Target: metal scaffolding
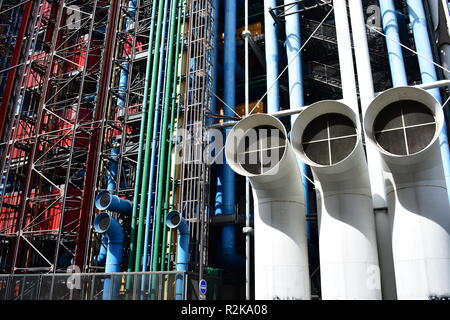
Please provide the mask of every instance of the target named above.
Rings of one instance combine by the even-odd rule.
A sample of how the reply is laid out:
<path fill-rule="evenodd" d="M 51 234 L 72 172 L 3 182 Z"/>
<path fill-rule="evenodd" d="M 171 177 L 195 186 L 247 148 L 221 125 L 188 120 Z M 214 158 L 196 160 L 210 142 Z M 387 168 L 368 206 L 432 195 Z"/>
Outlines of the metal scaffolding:
<path fill-rule="evenodd" d="M 214 14 L 213 16 L 213 7 L 210 0 L 194 0 L 189 3 L 189 26 L 186 81 L 186 90 L 184 102 L 182 149 L 183 154 L 181 174 L 181 195 L 179 208 L 190 226 L 192 251 L 191 263 L 197 267 L 201 278 L 203 265 L 207 263 L 207 248 L 208 230 L 210 170 L 209 166 L 203 157 L 203 151 L 208 142 L 205 122 L 206 114 L 211 113 L 211 91 L 213 63 L 212 59 Z"/>
<path fill-rule="evenodd" d="M 26 60 L 22 61 L 25 71 L 19 81 L 19 92 L 9 104 L 9 110 L 13 110 L 12 115 L 8 121 L 12 127 L 4 135 L 2 171 L 4 178 L 4 194 L 1 198 L 2 223 L 0 229 L 0 236 L 6 239 L 11 250 L 9 254 L 10 273 L 35 272 L 56 272 L 62 267 L 61 258 L 65 256 L 74 257 L 80 268 L 85 246 L 83 235 L 86 231 L 89 212 L 84 210 L 92 200 L 88 195 L 93 192 L 88 180 L 94 153 L 92 143 L 102 122 L 98 117 L 100 99 L 96 96 L 102 89 L 100 84 L 102 60 L 106 34 L 110 29 L 110 7 L 107 1 L 41 1 L 36 6 L 26 39 L 30 42 Z"/>

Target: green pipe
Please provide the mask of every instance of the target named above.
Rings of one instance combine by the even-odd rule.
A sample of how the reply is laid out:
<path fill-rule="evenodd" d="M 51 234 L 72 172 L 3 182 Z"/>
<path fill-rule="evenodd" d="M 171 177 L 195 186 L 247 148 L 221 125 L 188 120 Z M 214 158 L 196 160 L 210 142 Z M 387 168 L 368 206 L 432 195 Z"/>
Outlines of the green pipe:
<path fill-rule="evenodd" d="M 155 225 L 155 232 L 154 243 L 152 243 L 153 251 L 153 261 L 152 271 L 160 271 L 160 258 L 161 231 L 162 200 L 163 202 L 165 175 L 161 174 L 158 177 L 158 189 L 157 200 L 154 219 Z M 169 118 L 169 106 L 171 95 L 168 93 L 171 92 L 171 74 L 169 71 L 166 78 L 166 93 L 164 97 L 163 117 L 161 129 L 160 147 L 162 151 L 158 160 L 158 167 L 160 172 L 165 174 L 167 163 L 167 129 Z M 171 10 L 171 14 L 169 46 L 169 50 L 167 62 L 168 66 L 173 66 L 173 60 L 174 52 L 173 47 L 175 34 L 176 16 L 176 10 Z M 173 0 L 172 9 L 179 0 Z"/>
<path fill-rule="evenodd" d="M 148 114 L 148 95 L 151 71 L 152 51 L 152 45 L 154 34 L 154 23 L 156 11 L 156 0 L 154 0 L 152 7 L 150 32 L 149 35 L 149 45 L 148 49 L 146 70 L 144 94 L 142 109 L 142 113 L 140 131 L 138 156 L 136 176 L 135 180 L 134 197 L 131 221 L 131 230 L 127 272 L 133 272 L 133 264 L 135 260 L 136 234 L 137 214 L 139 199 L 139 192 L 142 181 L 142 161 L 144 150 L 143 151 L 145 128 L 146 130 L 146 122 Z M 139 226 L 143 221 L 143 212 L 139 211 Z M 130 279 L 127 277 L 127 290 L 130 286 Z M 135 267 L 134 271 L 138 271 Z"/>
<path fill-rule="evenodd" d="M 167 154 L 168 156 L 167 173 L 166 171 L 165 188 L 166 188 L 164 198 L 164 217 L 163 221 L 165 221 L 169 210 L 170 185 L 172 166 L 172 158 L 173 144 L 171 140 L 173 136 L 174 131 L 175 119 L 175 106 L 177 91 L 178 76 L 180 60 L 180 45 L 181 19 L 183 4 L 179 4 L 177 18 L 178 19 L 177 26 L 176 46 L 175 55 L 176 59 L 175 64 L 172 83 L 171 110 L 170 128 L 169 135 L 169 145 Z M 166 231 L 163 234 L 163 245 L 162 254 L 164 258 L 162 260 L 161 271 L 167 271 L 165 261 L 165 255 L 167 248 L 168 244 L 166 240 Z M 168 240 L 170 246 L 171 236 L 171 232 Z M 176 179 L 176 176 L 173 178 Z"/>
<path fill-rule="evenodd" d="M 144 231 L 144 215 L 146 212 L 148 185 L 151 150 L 151 143 L 152 137 L 155 106 L 155 99 L 157 84 L 159 61 L 161 53 L 159 49 L 160 48 L 162 29 L 163 23 L 162 23 L 164 7 L 164 1 L 160 0 L 158 8 L 158 18 L 155 42 L 154 48 L 155 48 L 154 58 L 152 62 L 152 70 L 150 87 L 149 112 L 147 122 L 145 148 L 144 164 L 141 186 L 141 193 L 139 204 L 139 223 L 137 235 L 136 255 L 135 264 L 135 270 L 136 272 L 140 271 L 141 266 Z"/>
<path fill-rule="evenodd" d="M 175 136 L 178 137 L 179 124 L 181 103 L 180 95 L 182 79 L 182 67 L 183 55 L 184 51 L 182 51 L 178 61 L 179 65 L 178 70 L 178 84 L 176 96 L 173 101 L 173 111 L 176 103 L 176 115 L 175 119 L 177 119 L 177 127 L 173 129 L 176 131 Z M 171 183 L 170 192 L 172 192 L 171 207 L 175 209 L 175 196 L 174 198 L 177 182 L 176 178 L 177 174 L 177 169 L 175 165 L 174 169 L 173 178 Z M 183 4 L 183 16 L 182 29 L 181 34 L 184 34 L 185 23 L 186 17 L 186 1 Z M 168 241 L 170 245 L 172 242 L 172 234 L 170 232 Z M 168 254 L 167 263 L 168 267 L 170 264 L 170 254 Z M 173 150 L 174 145 L 173 143 L 172 150 Z"/>

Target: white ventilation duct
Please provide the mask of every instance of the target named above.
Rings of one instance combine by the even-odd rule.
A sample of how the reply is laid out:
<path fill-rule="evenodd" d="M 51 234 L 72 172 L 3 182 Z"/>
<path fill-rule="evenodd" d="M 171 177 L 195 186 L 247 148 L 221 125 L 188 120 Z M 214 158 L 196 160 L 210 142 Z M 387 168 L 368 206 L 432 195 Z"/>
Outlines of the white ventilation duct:
<path fill-rule="evenodd" d="M 286 131 L 282 123 L 277 119 L 269 115 L 257 114 L 248 117 L 240 121 L 229 134 L 225 149 L 227 162 L 236 173 L 249 178 L 253 191 L 255 203 L 254 233 L 255 247 L 255 300 L 306 300 L 311 298 L 306 234 L 305 209 L 303 192 L 300 172 L 295 155 L 288 140 Z"/>
<path fill-rule="evenodd" d="M 394 213 L 394 219 L 392 241 L 397 291 L 398 299 L 428 299 L 433 296 L 450 296 L 450 209 L 439 143 L 439 135 L 443 128 L 444 117 L 441 105 L 432 95 L 422 89 L 410 87 L 400 87 L 384 91 L 370 105 L 365 115 L 364 124 L 368 142 L 375 146 L 382 155 L 389 211 Z"/>
<path fill-rule="evenodd" d="M 366 159 L 361 140 L 359 121 L 353 110 L 344 104 L 336 101 L 323 101 L 312 105 L 304 110 L 295 122 L 291 135 L 291 139 L 294 149 L 301 160 L 311 166 L 316 185 L 319 226 L 319 246 L 322 300 L 372 300 L 381 299 L 381 290 L 374 216 L 371 192 Z"/>

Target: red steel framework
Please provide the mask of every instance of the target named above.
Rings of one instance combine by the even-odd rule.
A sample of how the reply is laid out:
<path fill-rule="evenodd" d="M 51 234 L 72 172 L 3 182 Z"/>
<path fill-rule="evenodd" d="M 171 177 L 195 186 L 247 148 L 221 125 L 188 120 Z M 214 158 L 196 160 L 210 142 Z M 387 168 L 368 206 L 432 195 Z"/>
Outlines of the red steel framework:
<path fill-rule="evenodd" d="M 108 91 L 109 67 L 118 18 L 118 1 L 67 0 L 53 1 L 40 0 L 23 2 L 26 8 L 31 7 L 33 19 L 27 19 L 29 25 L 25 34 L 27 54 L 12 65 L 20 65 L 23 71 L 13 77 L 18 85 L 6 84 L 18 89 L 18 94 L 9 98 L 6 123 L 10 126 L 3 136 L 1 148 L 1 168 L 3 183 L 2 194 L 0 198 L 0 246 L 10 249 L 0 253 L 8 256 L 9 273 L 52 272 L 65 271 L 64 258 L 74 259 L 76 264 L 83 270 L 86 242 L 95 191 L 94 185 L 97 173 L 99 150 L 99 141 L 102 134 L 105 98 Z"/>

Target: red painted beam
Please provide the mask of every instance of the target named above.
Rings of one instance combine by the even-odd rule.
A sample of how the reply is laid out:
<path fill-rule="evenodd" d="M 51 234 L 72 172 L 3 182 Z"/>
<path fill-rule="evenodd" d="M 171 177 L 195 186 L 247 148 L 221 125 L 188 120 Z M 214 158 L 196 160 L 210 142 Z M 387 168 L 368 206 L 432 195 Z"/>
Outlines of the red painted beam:
<path fill-rule="evenodd" d="M 95 123 L 101 125 L 93 130 L 89 149 L 84 191 L 83 192 L 81 213 L 79 233 L 76 246 L 76 251 L 74 259 L 74 264 L 84 271 L 85 263 L 86 247 L 88 240 L 88 234 L 91 215 L 93 208 L 93 202 L 97 175 L 98 171 L 100 150 L 103 132 L 101 124 L 104 117 L 104 113 L 108 98 L 109 86 L 110 81 L 116 36 L 116 32 L 119 14 L 119 0 L 112 0 L 108 19 L 110 22 L 107 30 L 107 34 L 105 40 L 105 46 L 101 71 L 101 75 L 94 119 Z"/>
<path fill-rule="evenodd" d="M 14 87 L 16 71 L 17 70 L 16 66 L 18 65 L 19 61 L 25 34 L 27 27 L 28 22 L 30 17 L 33 5 L 33 1 L 27 3 L 26 2 L 19 31 L 11 63 L 11 69 L 8 74 L 6 85 L 0 108 L 0 139 L 3 135 L 3 133 L 9 108 L 8 107 L 9 102 Z"/>

